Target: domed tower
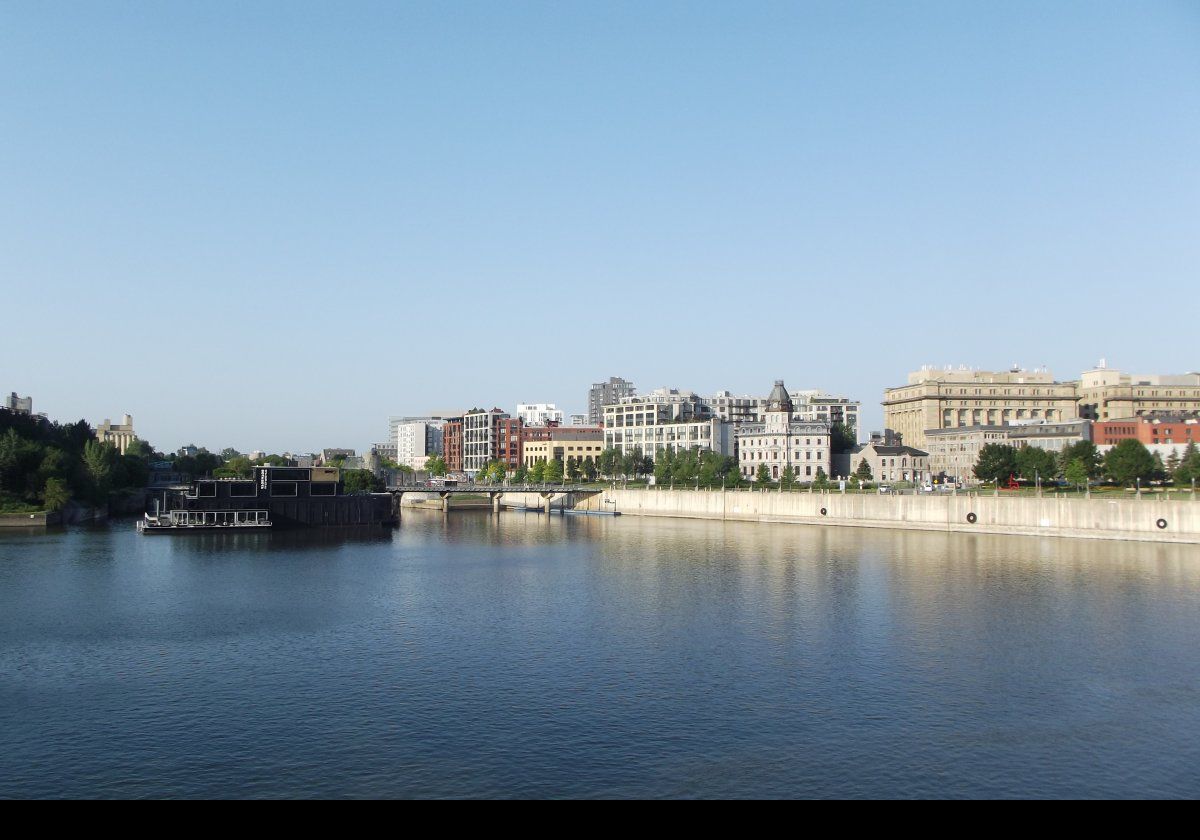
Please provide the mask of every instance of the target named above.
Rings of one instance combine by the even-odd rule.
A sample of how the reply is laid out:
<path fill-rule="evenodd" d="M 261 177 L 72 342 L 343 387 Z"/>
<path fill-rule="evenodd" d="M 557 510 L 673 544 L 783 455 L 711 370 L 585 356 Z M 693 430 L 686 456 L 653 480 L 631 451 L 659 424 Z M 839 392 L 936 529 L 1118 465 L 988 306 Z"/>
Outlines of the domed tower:
<path fill-rule="evenodd" d="M 764 413 L 766 432 L 771 433 L 786 433 L 794 410 L 792 401 L 784 385 L 783 380 L 776 380 Z"/>

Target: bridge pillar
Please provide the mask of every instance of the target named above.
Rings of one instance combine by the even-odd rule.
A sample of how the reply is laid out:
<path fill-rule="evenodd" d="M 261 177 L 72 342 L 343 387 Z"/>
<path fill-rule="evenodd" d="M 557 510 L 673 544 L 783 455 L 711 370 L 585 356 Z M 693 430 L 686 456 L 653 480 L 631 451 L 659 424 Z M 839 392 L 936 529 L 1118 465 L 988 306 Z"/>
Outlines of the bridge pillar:
<path fill-rule="evenodd" d="M 439 493 L 442 501 L 442 509 L 443 513 L 448 513 L 450 508 L 449 502 L 449 498 L 450 494 L 446 492 Z"/>
<path fill-rule="evenodd" d="M 396 517 L 399 518 L 402 516 L 402 509 L 403 491 L 393 492 L 395 512 Z"/>
<path fill-rule="evenodd" d="M 491 499 L 493 515 L 499 515 L 501 510 L 500 501 L 503 494 L 502 492 L 490 492 L 489 495 Z"/>
<path fill-rule="evenodd" d="M 544 492 L 540 494 L 543 500 L 543 506 L 545 514 L 550 515 L 552 511 L 552 501 L 553 493 L 546 493 Z"/>

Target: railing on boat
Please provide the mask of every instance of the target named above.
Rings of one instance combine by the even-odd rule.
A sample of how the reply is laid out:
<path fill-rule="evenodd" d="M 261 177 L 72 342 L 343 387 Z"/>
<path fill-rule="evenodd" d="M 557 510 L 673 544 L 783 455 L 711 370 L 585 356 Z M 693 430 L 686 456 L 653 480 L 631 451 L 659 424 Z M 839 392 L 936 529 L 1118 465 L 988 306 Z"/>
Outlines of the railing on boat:
<path fill-rule="evenodd" d="M 203 528 L 216 528 L 269 527 L 271 524 L 268 510 L 225 510 L 213 511 L 191 510 L 173 510 L 163 514 L 146 514 L 143 520 L 138 522 L 138 530 L 144 530 Z"/>

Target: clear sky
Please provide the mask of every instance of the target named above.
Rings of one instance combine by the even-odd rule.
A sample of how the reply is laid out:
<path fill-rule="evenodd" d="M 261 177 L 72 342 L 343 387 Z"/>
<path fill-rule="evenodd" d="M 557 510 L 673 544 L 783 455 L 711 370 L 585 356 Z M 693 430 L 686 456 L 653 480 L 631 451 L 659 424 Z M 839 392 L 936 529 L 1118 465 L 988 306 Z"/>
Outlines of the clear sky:
<path fill-rule="evenodd" d="M 861 398 L 867 427 L 879 426 L 881 391 L 921 365 L 1046 366 L 1068 379 L 1099 360 L 1136 373 L 1200 369 L 1200 2 L 526 3 L 0 2 L 0 22 L 0 391 L 17 390 L 58 420 L 134 415 L 137 431 L 161 449 L 188 443 L 277 451 L 366 445 L 383 438 L 387 415 L 546 400 L 582 412 L 589 383 L 618 374 L 645 390 L 660 386 L 767 394 L 774 379 Z"/>

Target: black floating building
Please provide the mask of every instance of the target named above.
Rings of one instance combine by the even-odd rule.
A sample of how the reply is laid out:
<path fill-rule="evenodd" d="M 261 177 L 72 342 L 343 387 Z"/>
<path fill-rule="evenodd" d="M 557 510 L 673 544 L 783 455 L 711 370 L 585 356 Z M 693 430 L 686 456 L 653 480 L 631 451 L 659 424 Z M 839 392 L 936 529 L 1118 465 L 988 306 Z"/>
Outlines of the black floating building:
<path fill-rule="evenodd" d="M 396 521 L 391 494 L 345 494 L 338 469 L 321 467 L 306 468 L 261 466 L 254 468 L 251 479 L 203 479 L 195 481 L 190 487 L 175 487 L 150 494 L 150 505 L 158 508 L 153 512 L 182 511 L 226 512 L 231 511 L 267 511 L 275 528 L 300 527 L 377 526 L 392 524 Z"/>

